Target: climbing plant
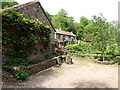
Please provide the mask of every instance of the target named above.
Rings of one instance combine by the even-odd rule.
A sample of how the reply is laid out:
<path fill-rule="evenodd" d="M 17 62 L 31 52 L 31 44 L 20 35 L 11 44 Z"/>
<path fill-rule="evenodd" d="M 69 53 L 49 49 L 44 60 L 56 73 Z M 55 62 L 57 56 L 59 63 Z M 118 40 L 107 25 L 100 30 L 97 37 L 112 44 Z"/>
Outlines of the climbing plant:
<path fill-rule="evenodd" d="M 3 46 L 7 45 L 12 46 L 15 48 L 11 50 L 7 50 L 3 49 L 3 53 L 8 54 L 14 57 L 26 57 L 37 52 L 38 50 L 39 49 L 34 46 L 38 43 L 43 43 L 44 49 L 45 51 L 50 43 L 50 38 L 51 28 L 49 26 L 45 25 L 41 22 L 36 19 L 27 19 L 23 17 L 25 16 L 19 13 L 14 10 L 12 10 L 8 12 L 3 12 L 2 15 L 2 32 L 3 36 L 2 37 L 3 41 L 2 39 Z"/>

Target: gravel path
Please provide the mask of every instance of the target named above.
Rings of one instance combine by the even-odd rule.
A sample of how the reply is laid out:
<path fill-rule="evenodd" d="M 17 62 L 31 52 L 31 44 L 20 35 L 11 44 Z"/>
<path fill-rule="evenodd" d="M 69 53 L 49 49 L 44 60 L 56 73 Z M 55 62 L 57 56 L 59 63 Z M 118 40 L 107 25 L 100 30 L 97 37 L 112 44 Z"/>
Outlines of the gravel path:
<path fill-rule="evenodd" d="M 62 66 L 56 66 L 42 72 L 40 72 L 34 75 L 30 76 L 28 81 L 25 83 L 12 83 L 4 81 L 3 86 L 3 88 L 37 88 L 118 88 L 118 65 L 114 64 L 115 65 L 102 65 L 94 63 L 92 60 L 87 59 L 83 60 L 83 58 L 79 58 L 73 57 L 73 60 L 74 64 L 70 65 L 64 63 Z"/>

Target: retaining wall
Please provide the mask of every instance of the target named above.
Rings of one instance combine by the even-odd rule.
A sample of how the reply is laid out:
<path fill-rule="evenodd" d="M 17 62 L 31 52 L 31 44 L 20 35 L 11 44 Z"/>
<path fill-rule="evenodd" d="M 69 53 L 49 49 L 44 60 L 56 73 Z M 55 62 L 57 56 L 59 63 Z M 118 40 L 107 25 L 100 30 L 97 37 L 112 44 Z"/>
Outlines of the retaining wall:
<path fill-rule="evenodd" d="M 61 58 L 59 57 L 60 56 L 53 58 L 42 62 L 37 64 L 35 64 L 28 66 L 24 67 L 20 67 L 21 70 L 27 70 L 27 71 L 29 74 L 30 75 L 34 74 L 41 71 L 49 68 L 53 66 L 59 64 L 57 62 L 57 58 Z M 2 69 L 13 75 L 14 75 L 17 70 L 15 70 L 15 67 L 13 67 L 3 66 Z M 62 59 L 59 60 L 61 61 Z"/>

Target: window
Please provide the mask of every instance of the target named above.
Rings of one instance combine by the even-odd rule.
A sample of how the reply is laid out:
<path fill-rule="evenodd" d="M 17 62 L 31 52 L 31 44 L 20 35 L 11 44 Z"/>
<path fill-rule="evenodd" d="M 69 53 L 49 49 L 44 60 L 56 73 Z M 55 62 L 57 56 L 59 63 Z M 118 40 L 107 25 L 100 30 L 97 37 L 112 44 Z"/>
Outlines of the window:
<path fill-rule="evenodd" d="M 60 39 L 60 34 L 58 34 L 58 39 Z"/>

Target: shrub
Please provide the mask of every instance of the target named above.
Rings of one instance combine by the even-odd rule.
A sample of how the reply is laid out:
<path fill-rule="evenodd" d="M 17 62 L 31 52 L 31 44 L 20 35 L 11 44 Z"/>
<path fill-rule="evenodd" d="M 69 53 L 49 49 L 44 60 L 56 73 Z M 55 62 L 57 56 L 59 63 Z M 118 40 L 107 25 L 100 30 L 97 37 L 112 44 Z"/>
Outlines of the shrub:
<path fill-rule="evenodd" d="M 81 43 L 77 44 L 73 44 L 65 46 L 66 49 L 68 50 L 81 51 L 88 51 L 89 50 L 88 47 L 89 49 L 89 44 L 86 44 Z"/>
<path fill-rule="evenodd" d="M 29 62 L 30 66 L 32 64 L 36 64 L 40 62 L 39 60 L 33 60 Z"/>
<path fill-rule="evenodd" d="M 104 55 L 104 58 L 109 60 L 110 59 L 114 57 L 111 55 Z M 103 55 L 102 54 L 96 55 L 98 54 L 94 55 L 94 56 L 95 59 L 99 58 L 103 58 Z"/>
<path fill-rule="evenodd" d="M 18 81 L 23 82 L 21 81 L 26 81 L 28 78 L 28 73 L 24 70 L 20 70 L 15 73 L 15 77 Z"/>
<path fill-rule="evenodd" d="M 13 67 L 14 66 L 24 65 L 27 66 L 28 64 L 28 63 L 25 59 L 19 58 L 11 58 L 7 60 L 5 65 Z"/>
<path fill-rule="evenodd" d="M 114 63 L 116 63 L 120 62 L 120 60 L 118 59 L 117 59 L 112 60 L 116 62 Z"/>

